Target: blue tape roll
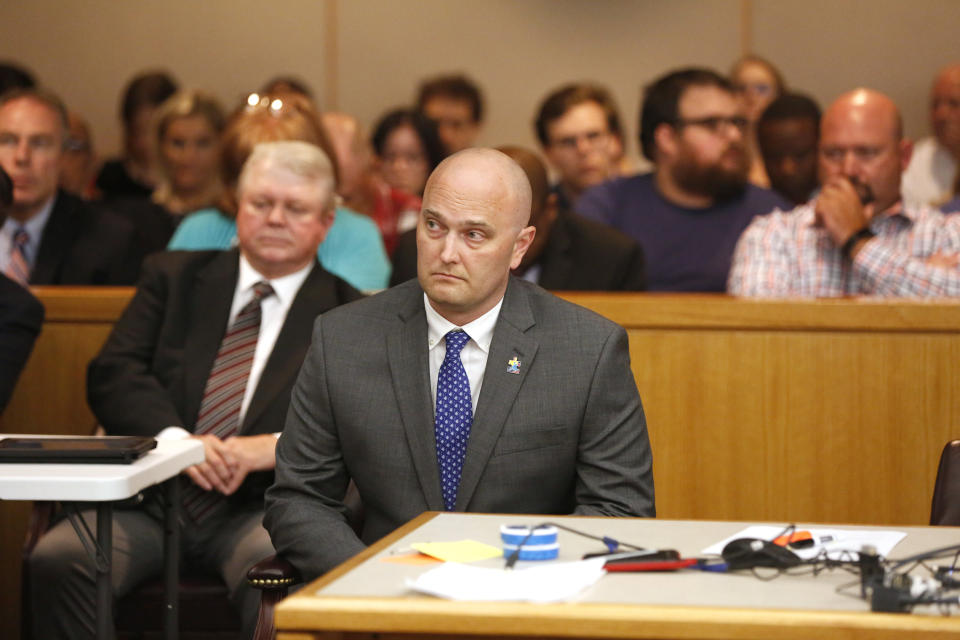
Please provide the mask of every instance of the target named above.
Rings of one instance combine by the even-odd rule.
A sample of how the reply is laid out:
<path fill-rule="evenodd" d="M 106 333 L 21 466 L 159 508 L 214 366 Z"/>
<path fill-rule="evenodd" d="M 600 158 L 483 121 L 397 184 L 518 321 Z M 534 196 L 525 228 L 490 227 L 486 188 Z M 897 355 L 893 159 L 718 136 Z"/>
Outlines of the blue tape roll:
<path fill-rule="evenodd" d="M 534 529 L 531 535 L 529 526 L 515 525 L 501 525 L 501 540 L 506 545 L 518 545 L 523 544 L 524 547 L 530 546 L 547 545 L 557 544 L 557 528 L 552 526 L 540 527 Z"/>
<path fill-rule="evenodd" d="M 518 559 L 524 561 L 531 561 L 555 559 L 558 557 L 559 549 L 559 544 L 556 543 L 548 545 L 533 545 L 535 546 L 524 545 L 520 548 Z M 509 558 L 516 550 L 518 546 L 505 544 L 503 554 L 505 558 Z"/>

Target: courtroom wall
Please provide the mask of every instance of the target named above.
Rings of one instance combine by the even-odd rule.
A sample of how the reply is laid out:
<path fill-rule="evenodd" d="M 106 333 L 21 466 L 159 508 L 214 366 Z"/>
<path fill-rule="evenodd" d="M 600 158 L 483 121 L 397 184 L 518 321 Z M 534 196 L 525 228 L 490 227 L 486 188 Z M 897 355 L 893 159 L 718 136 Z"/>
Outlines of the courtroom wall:
<path fill-rule="evenodd" d="M 148 67 L 167 66 L 185 85 L 209 87 L 230 105 L 276 72 L 293 72 L 313 85 L 324 107 L 352 111 L 369 125 L 387 107 L 410 100 L 419 78 L 455 68 L 478 78 L 489 96 L 489 123 L 482 142 L 535 144 L 530 121 L 543 93 L 564 81 L 592 78 L 613 88 L 627 122 L 631 154 L 636 154 L 635 123 L 640 87 L 669 68 L 686 64 L 709 65 L 725 70 L 746 46 L 776 61 L 794 86 L 808 90 L 823 103 L 859 82 L 889 91 L 904 110 L 908 135 L 926 134 L 925 102 L 930 78 L 939 66 L 960 58 L 960 41 L 954 29 L 960 22 L 960 3 L 953 0 L 807 0 L 800 2 L 757 0 L 489 0 L 474 2 L 439 0 L 282 0 L 266 3 L 249 0 L 137 0 L 34 0 L 30 2 L 5 2 L 0 10 L 0 58 L 20 59 L 91 121 L 99 150 L 107 155 L 117 150 L 116 103 L 120 88 L 133 73 Z"/>

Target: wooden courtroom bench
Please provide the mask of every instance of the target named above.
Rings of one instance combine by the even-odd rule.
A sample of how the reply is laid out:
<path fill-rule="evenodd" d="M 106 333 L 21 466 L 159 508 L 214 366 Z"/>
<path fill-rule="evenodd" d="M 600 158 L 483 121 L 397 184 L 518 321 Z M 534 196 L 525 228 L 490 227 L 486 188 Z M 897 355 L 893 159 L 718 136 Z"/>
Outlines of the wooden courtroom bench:
<path fill-rule="evenodd" d="M 719 295 L 569 293 L 562 296 L 596 311 L 628 329 L 633 373 L 643 398 L 653 450 L 658 514 L 659 518 L 926 525 L 938 456 L 945 442 L 960 435 L 955 423 L 960 413 L 960 302 L 845 300 L 768 301 L 739 300 Z M 4 432 L 88 434 L 96 423 L 85 403 L 85 370 L 132 294 L 132 289 L 45 287 L 34 289 L 47 308 L 46 324 L 0 425 Z M 19 584 L 19 555 L 28 504 L 0 503 L 1 565 L 13 586 Z M 6 602 L 17 590 L 11 587 L 0 605 L 0 619 L 18 616 L 18 604 Z"/>

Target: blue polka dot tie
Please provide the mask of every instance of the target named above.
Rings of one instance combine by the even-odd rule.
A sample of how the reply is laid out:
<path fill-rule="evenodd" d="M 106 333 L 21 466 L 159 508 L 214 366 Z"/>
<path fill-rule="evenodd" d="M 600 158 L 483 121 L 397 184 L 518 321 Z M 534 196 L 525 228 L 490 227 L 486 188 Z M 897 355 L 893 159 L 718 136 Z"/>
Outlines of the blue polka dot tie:
<path fill-rule="evenodd" d="M 436 399 L 435 432 L 437 455 L 442 487 L 442 492 L 446 510 L 452 511 L 455 506 L 462 468 L 473 417 L 471 395 L 469 381 L 460 357 L 461 350 L 470 339 L 469 335 L 461 330 L 453 330 L 446 334 L 446 352 L 444 360 L 439 370 Z"/>

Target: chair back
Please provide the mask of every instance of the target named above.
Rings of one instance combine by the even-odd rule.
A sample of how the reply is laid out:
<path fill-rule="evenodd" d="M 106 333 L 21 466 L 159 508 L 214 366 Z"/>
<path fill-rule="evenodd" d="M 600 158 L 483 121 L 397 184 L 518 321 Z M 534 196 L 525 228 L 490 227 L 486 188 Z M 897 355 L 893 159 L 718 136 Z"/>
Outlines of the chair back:
<path fill-rule="evenodd" d="M 942 452 L 937 473 L 931 508 L 930 525 L 949 526 L 960 526 L 960 440 L 954 440 L 947 443 Z"/>

